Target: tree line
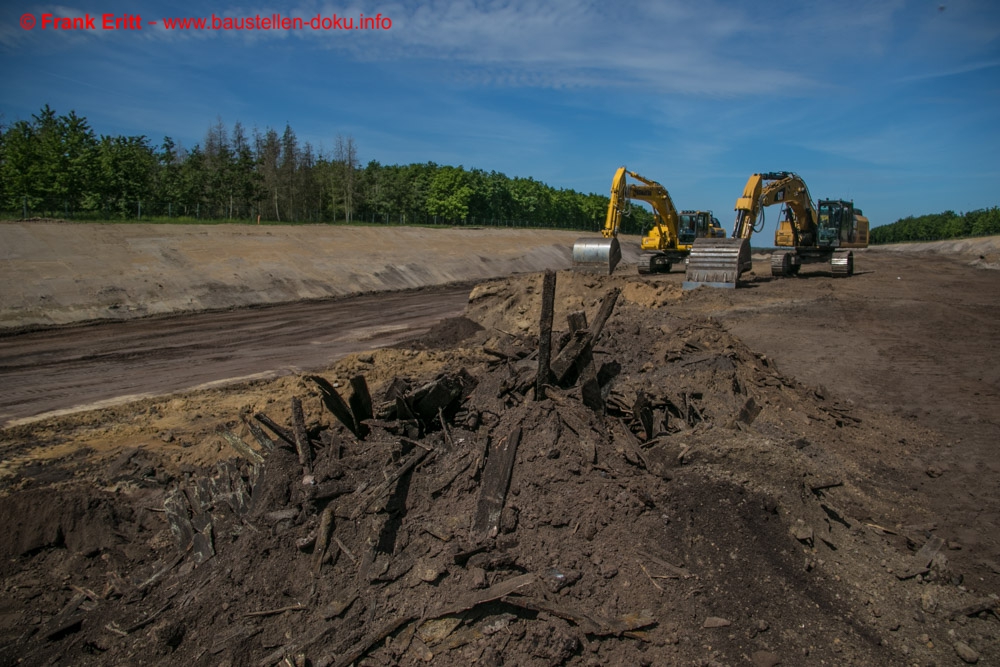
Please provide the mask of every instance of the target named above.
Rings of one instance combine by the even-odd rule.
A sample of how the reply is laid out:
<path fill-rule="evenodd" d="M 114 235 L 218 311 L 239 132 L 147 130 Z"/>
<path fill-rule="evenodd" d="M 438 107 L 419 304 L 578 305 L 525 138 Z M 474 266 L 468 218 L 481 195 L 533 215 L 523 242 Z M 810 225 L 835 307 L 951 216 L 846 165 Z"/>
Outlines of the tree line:
<path fill-rule="evenodd" d="M 503 225 L 596 230 L 603 226 L 609 201 L 607 196 L 554 188 L 531 178 L 510 177 L 498 172 L 434 164 L 384 165 L 373 159 L 362 166 L 354 138 L 336 135 L 331 151 L 317 151 L 309 142 L 301 143 L 289 124 L 280 135 L 274 128 L 247 130 L 239 121 L 229 129 L 220 119 L 208 129 L 203 142 L 187 150 L 167 136 L 156 146 L 145 136 L 97 136 L 86 119 L 73 112 L 60 116 L 47 105 L 29 120 L 20 120 L 0 128 L 0 209 L 10 215 L 71 217 L 78 219 L 138 219 L 187 218 L 201 220 L 297 223 L 365 222 L 387 224 Z M 622 224 L 622 233 L 639 233 L 651 225 L 652 213 L 638 205 Z"/>
<path fill-rule="evenodd" d="M 911 241 L 927 241 L 1000 234 L 1000 208 L 993 207 L 988 209 L 980 209 L 961 214 L 949 210 L 941 213 L 915 217 L 911 216 L 900 219 L 893 223 L 874 228 L 870 233 L 870 244 L 884 244 Z"/>

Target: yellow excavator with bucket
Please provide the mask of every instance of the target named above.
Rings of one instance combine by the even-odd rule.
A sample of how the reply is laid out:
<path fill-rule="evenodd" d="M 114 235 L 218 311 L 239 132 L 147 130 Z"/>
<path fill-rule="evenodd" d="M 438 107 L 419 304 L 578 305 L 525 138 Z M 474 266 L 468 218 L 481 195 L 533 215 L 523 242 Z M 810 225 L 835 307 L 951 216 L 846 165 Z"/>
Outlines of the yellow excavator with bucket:
<path fill-rule="evenodd" d="M 772 172 L 751 175 L 735 207 L 736 219 L 731 238 L 703 238 L 695 242 L 689 257 L 684 289 L 693 289 L 700 286 L 734 288 L 741 275 L 752 268 L 750 241 L 752 234 L 763 228 L 763 208 L 779 203 L 783 206 L 775 236 L 776 249 L 771 255 L 771 274 L 776 277 L 795 275 L 803 264 L 830 262 L 832 276 L 846 277 L 854 274 L 853 249 L 868 247 L 869 221 L 850 200 L 820 200 L 818 208 L 814 205 L 807 186 L 801 177 L 791 172 Z"/>
<path fill-rule="evenodd" d="M 674 263 L 685 261 L 696 239 L 705 237 L 724 238 L 725 232 L 711 211 L 684 210 L 678 213 L 666 188 L 660 184 L 621 166 L 614 175 L 607 215 L 601 238 L 579 238 L 573 246 L 574 267 L 606 269 L 611 274 L 623 256 L 617 236 L 623 217 L 627 216 L 632 199 L 642 201 L 652 205 L 654 216 L 652 228 L 641 240 L 641 249 L 645 252 L 638 266 L 639 274 L 670 272 Z M 626 176 L 630 176 L 639 183 L 628 183 Z"/>

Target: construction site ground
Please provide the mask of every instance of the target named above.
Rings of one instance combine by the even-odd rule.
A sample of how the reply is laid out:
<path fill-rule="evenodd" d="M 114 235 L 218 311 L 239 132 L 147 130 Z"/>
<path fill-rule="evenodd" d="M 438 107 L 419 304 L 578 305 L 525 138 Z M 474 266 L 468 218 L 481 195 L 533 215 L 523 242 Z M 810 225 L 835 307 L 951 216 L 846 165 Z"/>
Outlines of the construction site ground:
<path fill-rule="evenodd" d="M 593 327 L 601 304 L 617 300 L 599 336 L 562 378 L 548 377 L 544 398 L 535 396 L 543 276 L 536 269 L 487 280 L 464 273 L 445 234 L 436 240 L 457 269 L 435 259 L 435 230 L 421 230 L 420 256 L 406 263 L 414 276 L 426 262 L 441 272 L 410 291 L 335 298 L 309 294 L 286 306 L 212 302 L 212 312 L 134 317 L 171 310 L 135 307 L 117 322 L 50 327 L 54 320 L 98 319 L 84 275 L 74 295 L 19 293 L 0 341 L 0 434 L 1 664 L 328 665 L 610 665 L 1000 665 L 1000 260 L 996 238 L 965 245 L 876 249 L 858 253 L 856 277 L 836 280 L 820 267 L 806 267 L 798 278 L 771 279 L 765 257 L 738 290 L 681 290 L 682 273 L 639 277 L 631 254 L 613 276 L 571 272 L 557 238 L 510 231 L 497 250 L 556 263 L 554 351 L 587 341 L 569 333 L 567 315 L 582 311 Z M 182 303 L 184 294 L 133 295 L 134 265 L 104 271 L 121 277 L 120 298 Z M 178 262 L 178 275 L 160 280 L 192 281 L 190 266 Z M 60 302 L 58 317 L 46 321 L 45 300 Z M 256 418 L 265 414 L 290 442 Z M 37 239 L 27 222 L 15 233 Z"/>

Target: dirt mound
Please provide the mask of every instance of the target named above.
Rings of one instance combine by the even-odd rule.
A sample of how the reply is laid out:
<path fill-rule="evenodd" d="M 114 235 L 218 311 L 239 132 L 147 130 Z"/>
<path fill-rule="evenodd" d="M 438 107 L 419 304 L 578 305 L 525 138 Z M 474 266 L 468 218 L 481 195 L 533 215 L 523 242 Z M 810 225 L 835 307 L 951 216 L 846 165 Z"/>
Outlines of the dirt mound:
<path fill-rule="evenodd" d="M 285 658 L 295 664 L 692 664 L 953 664 L 957 654 L 989 663 L 1000 659 L 992 613 L 998 601 L 980 594 L 954 569 L 932 525 L 901 525 L 899 507 L 918 513 L 905 486 L 872 471 L 878 460 L 860 454 L 890 441 L 931 437 L 898 419 L 870 413 L 794 381 L 710 318 L 670 315 L 679 294 L 670 284 L 625 285 L 619 277 L 557 276 L 553 363 L 543 396 L 535 397 L 542 277 L 533 275 L 488 283 L 474 290 L 465 321 L 443 324 L 438 338 L 462 337 L 464 347 L 443 352 L 385 349 L 347 359 L 318 380 L 308 377 L 254 384 L 242 397 L 249 410 L 175 406 L 174 414 L 198 424 L 161 438 L 221 443 L 215 463 L 159 460 L 153 451 L 131 450 L 90 465 L 76 458 L 9 473 L 0 527 L 14 535 L 4 582 L 9 597 L 0 616 L 4 662 L 96 664 L 277 664 Z M 25 441 L 45 434 L 38 426 L 10 432 Z M 615 306 L 603 327 L 598 313 L 609 302 Z M 97 509 L 81 522 L 80 507 Z"/>
<path fill-rule="evenodd" d="M 125 320 L 152 315 L 283 303 L 468 281 L 569 266 L 577 232 L 504 228 L 428 228 L 327 225 L 253 225 L 85 224 L 42 220 L 0 223 L 0 283 L 17 287 L 0 291 L 0 328 L 50 326 L 92 320 Z M 637 254 L 638 239 L 628 239 L 629 258 Z"/>

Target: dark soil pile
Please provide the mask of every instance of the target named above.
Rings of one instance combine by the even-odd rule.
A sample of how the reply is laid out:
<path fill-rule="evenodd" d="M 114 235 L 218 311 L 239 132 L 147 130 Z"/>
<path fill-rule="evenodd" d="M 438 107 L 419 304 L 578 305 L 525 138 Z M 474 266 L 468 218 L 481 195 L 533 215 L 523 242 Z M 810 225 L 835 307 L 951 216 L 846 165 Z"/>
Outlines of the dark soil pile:
<path fill-rule="evenodd" d="M 305 377 L 296 394 L 305 411 L 298 429 L 291 395 L 278 397 L 269 414 L 278 427 L 262 432 L 250 415 L 232 415 L 227 426 L 235 455 L 211 468 L 168 469 L 138 449 L 97 471 L 65 461 L 0 500 L 5 542 L 0 630 L 3 664 L 346 665 L 434 664 L 445 665 L 793 665 L 998 663 L 996 604 L 955 573 L 932 526 L 898 524 L 898 507 L 911 499 L 885 475 L 875 485 L 868 459 L 856 454 L 884 442 L 931 437 L 899 421 L 856 408 L 787 377 L 712 320 L 671 317 L 656 286 L 623 293 L 598 339 L 561 381 L 550 378 L 543 397 L 535 397 L 541 280 L 537 275 L 491 283 L 474 292 L 467 317 L 479 324 L 449 323 L 434 337 L 460 343 L 450 366 L 429 376 L 410 375 L 404 360 L 391 380 L 375 386 L 371 419 L 366 384 L 355 378 L 351 391 Z M 559 275 L 554 352 L 581 338 L 566 331 L 565 314 L 582 309 L 591 320 L 618 279 Z"/>

